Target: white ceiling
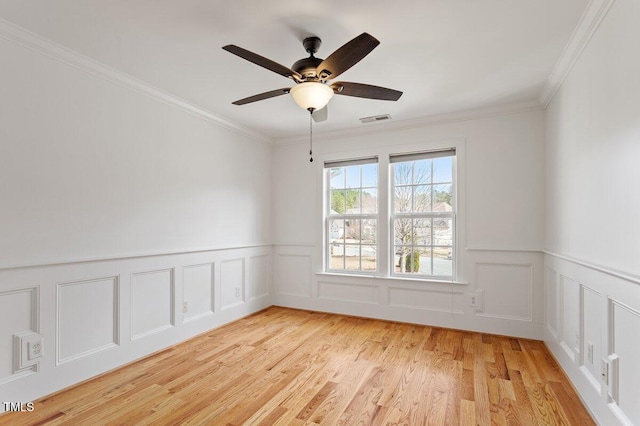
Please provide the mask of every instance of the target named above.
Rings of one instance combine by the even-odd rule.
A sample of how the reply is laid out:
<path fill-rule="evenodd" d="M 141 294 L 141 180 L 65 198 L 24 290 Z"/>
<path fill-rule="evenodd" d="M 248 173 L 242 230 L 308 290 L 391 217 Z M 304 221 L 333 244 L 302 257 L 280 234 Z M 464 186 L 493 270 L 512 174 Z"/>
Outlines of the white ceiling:
<path fill-rule="evenodd" d="M 308 35 L 319 36 L 323 42 L 316 56 L 323 58 L 362 32 L 368 32 L 382 42 L 367 57 L 336 79 L 377 85 L 404 91 L 398 102 L 379 101 L 341 96 L 334 97 L 329 104 L 329 120 L 315 125 L 314 131 L 319 133 L 361 127 L 358 118 L 389 113 L 396 122 L 473 109 L 536 101 L 587 5 L 589 0 L 413 0 L 392 2 L 377 0 L 326 0 L 322 1 L 246 0 L 0 0 L 0 17 L 158 88 L 214 114 L 275 140 L 303 135 L 308 131 L 307 112 L 297 107 L 288 95 L 242 106 L 231 105 L 234 100 L 270 90 L 291 86 L 293 82 L 222 50 L 222 45 L 235 44 L 288 66 L 307 55 L 300 42 Z"/>

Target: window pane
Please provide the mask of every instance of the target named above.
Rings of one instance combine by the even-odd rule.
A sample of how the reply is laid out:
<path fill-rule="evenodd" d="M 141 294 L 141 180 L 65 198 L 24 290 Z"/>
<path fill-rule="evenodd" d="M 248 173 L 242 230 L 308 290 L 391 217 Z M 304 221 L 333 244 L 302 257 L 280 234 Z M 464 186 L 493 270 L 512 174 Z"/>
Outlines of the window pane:
<path fill-rule="evenodd" d="M 330 185 L 331 189 L 341 188 L 345 188 L 345 180 L 344 182 L 345 177 L 344 168 L 331 168 L 329 174 L 330 172 Z"/>
<path fill-rule="evenodd" d="M 347 189 L 347 207 L 346 214 L 361 214 L 361 191 L 357 189 Z"/>
<path fill-rule="evenodd" d="M 345 228 L 344 233 L 345 239 L 347 243 L 352 242 L 360 239 L 360 219 L 346 219 L 345 222 Z"/>
<path fill-rule="evenodd" d="M 438 247 L 433 249 L 433 274 L 439 276 L 451 276 L 453 273 L 453 264 L 452 247 Z"/>
<path fill-rule="evenodd" d="M 441 157 L 433 160 L 433 183 L 453 182 L 452 176 L 453 170 L 453 157 Z"/>
<path fill-rule="evenodd" d="M 445 246 L 453 246 L 453 228 L 452 223 L 453 223 L 451 218 L 433 218 L 434 245 Z"/>
<path fill-rule="evenodd" d="M 413 245 L 412 230 L 412 218 L 404 218 L 402 219 L 394 219 L 394 242 L 398 245 Z"/>
<path fill-rule="evenodd" d="M 433 275 L 432 262 L 432 250 L 429 248 L 422 248 L 419 250 L 420 256 L 420 263 L 419 274 L 424 275 Z"/>
<path fill-rule="evenodd" d="M 377 220 L 373 219 L 365 219 L 360 223 L 362 224 L 361 235 L 361 240 L 363 244 L 376 244 L 377 238 Z"/>
<path fill-rule="evenodd" d="M 394 213 L 407 213 L 411 211 L 412 199 L 412 186 L 401 186 L 394 189 L 394 201 L 393 205 Z"/>
<path fill-rule="evenodd" d="M 432 236 L 431 219 L 414 219 L 414 225 L 413 223 L 414 231 L 414 244 L 424 246 L 430 246 L 432 243 Z"/>
<path fill-rule="evenodd" d="M 330 214 L 344 214 L 346 210 L 346 206 L 345 191 L 343 190 L 331 190 L 331 205 L 330 210 L 331 208 Z"/>
<path fill-rule="evenodd" d="M 412 162 L 401 162 L 393 164 L 394 180 L 394 185 L 404 185 L 412 183 Z"/>
<path fill-rule="evenodd" d="M 361 187 L 361 166 L 352 166 L 346 167 L 346 184 L 347 188 L 357 188 Z"/>
<path fill-rule="evenodd" d="M 378 164 L 368 164 L 362 166 L 362 187 L 378 187 Z"/>
<path fill-rule="evenodd" d="M 336 269 L 341 270 L 345 268 L 344 249 L 344 245 L 335 243 L 330 244 L 330 252 L 329 254 L 330 258 L 329 269 Z"/>
<path fill-rule="evenodd" d="M 453 190 L 451 184 L 439 185 L 434 185 L 433 187 L 434 195 L 433 193 L 434 204 L 433 208 L 434 212 L 449 212 L 454 211 L 452 207 L 453 203 L 452 199 L 453 197 Z"/>
<path fill-rule="evenodd" d="M 431 183 L 431 167 L 432 159 L 425 159 L 421 160 L 414 161 L 413 179 L 412 183 L 416 184 L 420 184 Z"/>
<path fill-rule="evenodd" d="M 345 245 L 345 270 L 360 270 L 361 266 L 360 245 Z"/>
<path fill-rule="evenodd" d="M 363 190 L 362 195 L 362 214 L 372 214 L 377 212 L 377 201 L 378 203 L 377 194 L 377 189 L 372 189 L 368 188 Z"/>
<path fill-rule="evenodd" d="M 407 274 L 432 275 L 431 256 L 432 250 L 429 248 L 423 248 L 423 247 L 411 249 L 411 247 L 403 246 L 395 246 L 394 269 L 396 273 Z"/>
<path fill-rule="evenodd" d="M 431 212 L 431 185 L 420 185 L 412 187 L 414 191 L 413 200 L 413 212 Z"/>
<path fill-rule="evenodd" d="M 329 221 L 329 235 L 330 243 L 339 242 L 344 242 L 344 230 L 345 226 L 344 224 L 344 220 L 340 219 L 333 219 Z"/>
<path fill-rule="evenodd" d="M 391 269 L 397 273 L 402 272 L 405 264 L 405 259 L 407 255 L 411 253 L 411 247 L 407 246 L 395 245 L 394 250 L 393 269 Z"/>
<path fill-rule="evenodd" d="M 362 245 L 362 270 L 369 271 L 373 271 L 377 270 L 377 261 L 376 246 L 370 245 Z"/>

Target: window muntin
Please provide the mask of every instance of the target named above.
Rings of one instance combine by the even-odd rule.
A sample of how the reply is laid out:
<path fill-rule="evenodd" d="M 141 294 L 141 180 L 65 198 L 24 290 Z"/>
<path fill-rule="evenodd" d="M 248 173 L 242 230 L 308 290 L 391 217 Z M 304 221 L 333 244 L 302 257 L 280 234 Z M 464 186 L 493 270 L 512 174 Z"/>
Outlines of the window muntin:
<path fill-rule="evenodd" d="M 346 161 L 335 163 L 325 163 L 325 170 L 328 192 L 326 234 L 327 241 L 326 270 L 336 272 L 355 272 L 372 273 L 378 270 L 377 244 L 378 240 L 378 166 L 376 158 L 362 160 Z"/>
<path fill-rule="evenodd" d="M 392 275 L 405 275 L 453 279 L 455 210 L 453 173 L 454 167 L 455 151 L 448 150 L 431 153 L 410 154 L 390 158 L 391 166 L 391 229 L 393 245 L 392 250 Z"/>

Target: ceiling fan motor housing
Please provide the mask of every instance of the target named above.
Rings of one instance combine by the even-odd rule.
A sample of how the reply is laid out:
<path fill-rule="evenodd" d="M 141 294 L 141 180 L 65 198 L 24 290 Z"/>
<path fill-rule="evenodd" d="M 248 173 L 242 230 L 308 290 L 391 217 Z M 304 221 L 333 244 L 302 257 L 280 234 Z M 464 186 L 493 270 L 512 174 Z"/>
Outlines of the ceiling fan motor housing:
<path fill-rule="evenodd" d="M 301 75 L 305 81 L 313 81 L 321 79 L 316 72 L 318 67 L 323 61 L 323 59 L 314 57 L 314 55 L 318 50 L 321 44 L 321 38 L 313 36 L 304 39 L 302 44 L 306 51 L 309 53 L 310 57 L 301 59 L 297 61 L 292 65 L 291 69 Z"/>
<path fill-rule="evenodd" d="M 306 81 L 315 80 L 319 79 L 316 73 L 317 67 L 322 63 L 323 59 L 311 56 L 311 57 L 301 59 L 297 61 L 292 65 L 291 69 L 299 74 L 304 77 Z"/>

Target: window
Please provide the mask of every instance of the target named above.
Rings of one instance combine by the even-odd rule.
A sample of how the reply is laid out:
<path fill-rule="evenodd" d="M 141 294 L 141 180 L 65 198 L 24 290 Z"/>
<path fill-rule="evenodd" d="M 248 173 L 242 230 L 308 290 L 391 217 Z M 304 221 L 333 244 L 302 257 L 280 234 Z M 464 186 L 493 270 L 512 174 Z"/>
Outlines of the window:
<path fill-rule="evenodd" d="M 378 211 L 378 170 L 377 157 L 361 160 L 325 163 L 325 178 L 328 183 L 328 210 L 326 227 L 327 271 L 377 271 L 378 267 L 377 255 Z"/>
<path fill-rule="evenodd" d="M 405 154 L 387 154 L 383 156 L 354 160 L 324 162 L 325 211 L 325 271 L 444 280 L 455 280 L 456 200 L 456 148 L 447 148 L 434 151 Z"/>
<path fill-rule="evenodd" d="M 453 278 L 453 269 L 455 212 L 453 171 L 455 150 L 448 150 L 415 154 L 391 156 L 391 230 L 393 234 L 393 259 L 392 274 L 402 275 L 407 274 L 443 278 Z"/>

